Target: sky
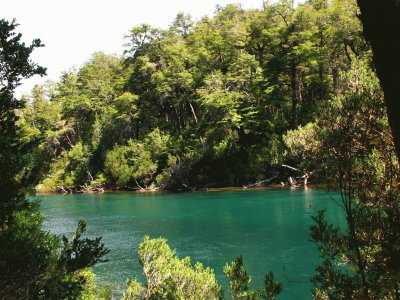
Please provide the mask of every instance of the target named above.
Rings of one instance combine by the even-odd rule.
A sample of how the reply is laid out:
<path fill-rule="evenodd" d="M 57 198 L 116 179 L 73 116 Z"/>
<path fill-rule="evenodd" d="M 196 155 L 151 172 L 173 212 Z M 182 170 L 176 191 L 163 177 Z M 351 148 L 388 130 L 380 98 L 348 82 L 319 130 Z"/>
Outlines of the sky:
<path fill-rule="evenodd" d="M 31 90 L 34 85 L 43 83 L 47 80 L 57 81 L 62 73 L 69 70 L 74 66 L 78 68 L 89 59 L 93 53 L 100 51 L 110 54 L 122 55 L 124 48 L 124 36 L 133 27 L 142 23 L 146 23 L 159 28 L 167 28 L 172 22 L 178 12 L 189 13 L 196 21 L 205 15 L 212 15 L 217 5 L 224 6 L 231 3 L 239 3 L 244 8 L 261 8 L 263 1 L 259 0 L 111 0 L 0 0 L 0 17 L 9 20 L 15 18 L 20 25 L 16 31 L 22 33 L 23 42 L 29 43 L 36 38 L 40 38 L 45 47 L 34 50 L 31 56 L 32 60 L 47 68 L 47 76 L 43 78 L 36 76 L 23 82 L 16 92 L 17 97 Z"/>

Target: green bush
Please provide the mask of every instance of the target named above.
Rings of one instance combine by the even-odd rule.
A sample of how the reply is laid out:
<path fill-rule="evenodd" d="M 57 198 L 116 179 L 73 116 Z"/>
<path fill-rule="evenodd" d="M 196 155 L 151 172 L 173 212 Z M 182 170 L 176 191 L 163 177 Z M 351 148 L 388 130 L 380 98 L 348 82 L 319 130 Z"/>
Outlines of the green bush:
<path fill-rule="evenodd" d="M 146 284 L 142 285 L 135 279 L 129 282 L 127 290 L 123 296 L 123 300 L 138 299 L 194 299 L 198 300 L 205 299 L 221 299 L 221 289 L 216 280 L 213 270 L 209 268 L 204 268 L 202 264 L 198 262 L 192 267 L 189 256 L 181 259 L 176 256 L 175 251 L 170 248 L 166 239 L 161 238 L 151 239 L 146 235 L 143 242 L 139 246 L 139 259 L 146 280 Z"/>

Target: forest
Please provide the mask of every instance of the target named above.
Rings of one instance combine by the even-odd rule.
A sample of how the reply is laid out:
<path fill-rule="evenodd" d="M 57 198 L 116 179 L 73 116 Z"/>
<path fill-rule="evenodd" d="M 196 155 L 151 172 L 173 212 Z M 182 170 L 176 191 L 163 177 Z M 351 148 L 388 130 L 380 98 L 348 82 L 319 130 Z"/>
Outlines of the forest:
<path fill-rule="evenodd" d="M 205 17 L 196 23 L 187 15 L 180 13 L 166 31 L 144 24 L 131 28 L 126 37 L 126 53 L 122 58 L 98 52 L 79 69 L 64 73 L 59 81 L 36 87 L 23 100 L 28 104 L 20 113 L 19 123 L 25 142 L 37 144 L 37 150 L 29 154 L 29 170 L 35 178 L 38 192 L 86 192 L 119 189 L 138 189 L 155 188 L 173 190 L 187 190 L 219 186 L 240 186 L 272 177 L 276 172 L 282 175 L 275 182 L 286 181 L 281 165 L 286 163 L 325 176 L 326 166 L 305 158 L 318 150 L 320 125 L 336 100 L 355 88 L 347 78 L 357 69 L 372 73 L 370 48 L 362 35 L 362 27 L 356 16 L 357 7 L 355 1 L 311 1 L 294 9 L 290 0 L 266 5 L 263 10 L 245 10 L 236 5 L 220 6 L 212 18 Z M 312 165 L 301 166 L 306 161 Z"/>
<path fill-rule="evenodd" d="M 45 69 L 29 60 L 30 53 L 43 44 L 35 39 L 29 47 L 19 42 L 21 35 L 14 33 L 18 23 L 1 20 L 0 119 L 0 192 L 2 208 L 0 214 L 0 299 L 16 294 L 18 299 L 61 299 L 84 299 L 107 298 L 109 291 L 95 289 L 90 267 L 105 260 L 108 250 L 99 237 L 95 239 L 82 238 L 86 225 L 80 221 L 73 239 L 57 237 L 40 229 L 44 216 L 39 213 L 39 204 L 26 199 L 25 192 L 33 189 L 38 193 L 89 193 L 113 190 L 153 190 L 190 191 L 212 187 L 242 186 L 272 178 L 275 183 L 286 182 L 290 170 L 281 165 L 295 166 L 301 174 L 312 174 L 311 180 L 338 191 L 347 224 L 345 232 L 326 222 L 323 210 L 315 216 L 310 236 L 317 246 L 323 259 L 311 280 L 314 285 L 312 294 L 315 299 L 400 299 L 400 245 L 399 166 L 395 145 L 398 139 L 388 90 L 379 59 L 374 41 L 365 39 L 359 5 L 353 0 L 310 0 L 298 5 L 286 0 L 271 3 L 266 1 L 260 10 L 246 10 L 234 4 L 216 8 L 213 17 L 204 17 L 196 22 L 187 14 L 179 13 L 166 30 L 146 24 L 133 27 L 126 35 L 125 53 L 123 57 L 97 52 L 82 67 L 63 73 L 59 81 L 38 85 L 20 100 L 14 99 L 13 92 L 23 78 L 45 74 Z M 128 285 L 123 299 L 201 299 L 218 299 L 222 297 L 221 290 L 211 270 L 199 264 L 192 266 L 189 258 L 178 259 L 163 238 L 152 240 L 145 237 L 138 250 L 147 282 L 143 285 L 133 279 Z M 264 287 L 256 291 L 249 290 L 250 279 L 240 256 L 224 268 L 233 299 L 274 299 L 283 289 L 271 273 L 266 274 Z"/>

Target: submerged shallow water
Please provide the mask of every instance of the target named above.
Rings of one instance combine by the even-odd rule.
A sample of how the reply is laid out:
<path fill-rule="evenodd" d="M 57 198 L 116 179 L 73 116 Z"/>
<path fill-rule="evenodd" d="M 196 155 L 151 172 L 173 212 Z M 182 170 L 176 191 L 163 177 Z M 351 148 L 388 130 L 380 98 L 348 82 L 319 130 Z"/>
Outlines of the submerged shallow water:
<path fill-rule="evenodd" d="M 316 247 L 309 239 L 309 226 L 313 223 L 311 218 L 319 209 L 326 209 L 328 219 L 337 225 L 343 222 L 342 212 L 325 191 L 316 189 L 297 190 L 279 189 L 264 189 L 262 190 L 237 190 L 174 194 L 152 193 L 112 193 L 88 195 L 68 195 L 40 196 L 42 210 L 46 216 L 44 227 L 56 234 L 72 235 L 79 219 L 84 219 L 87 224 L 87 235 L 91 237 L 102 236 L 105 244 L 111 250 L 107 257 L 109 262 L 98 264 L 94 269 L 97 276 L 97 282 L 103 285 L 111 285 L 118 296 L 124 288 L 126 280 L 137 276 L 141 279 L 141 270 L 138 261 L 137 248 L 144 235 L 167 238 L 171 247 L 176 249 L 179 257 L 190 256 L 193 264 L 197 260 L 214 269 L 220 284 L 224 285 L 226 297 L 228 295 L 226 278 L 223 273 L 223 266 L 239 255 L 243 255 L 245 266 L 252 278 L 251 287 L 257 288 L 262 286 L 265 274 L 270 271 L 274 272 L 276 278 L 284 284 L 284 290 L 278 299 L 311 299 L 309 276 L 313 275 L 315 266 L 320 260 Z"/>

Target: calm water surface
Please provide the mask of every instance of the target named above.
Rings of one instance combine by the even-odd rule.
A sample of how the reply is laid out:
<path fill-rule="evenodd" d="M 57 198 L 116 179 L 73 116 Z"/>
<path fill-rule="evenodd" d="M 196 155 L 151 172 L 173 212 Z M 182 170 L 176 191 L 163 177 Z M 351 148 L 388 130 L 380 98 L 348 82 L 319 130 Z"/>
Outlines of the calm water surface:
<path fill-rule="evenodd" d="M 228 191 L 174 194 L 150 193 L 141 194 L 133 193 L 112 193 L 92 195 L 41 196 L 42 210 L 46 216 L 44 227 L 57 234 L 72 235 L 80 218 L 87 222 L 87 234 L 92 237 L 102 236 L 104 243 L 112 250 L 108 255 L 109 262 L 100 264 L 94 268 L 98 283 L 109 285 L 119 294 L 124 288 L 126 279 L 136 276 L 141 277 L 141 270 L 138 262 L 137 249 L 145 234 L 155 238 L 161 236 L 168 238 L 171 247 L 176 249 L 179 256 L 191 256 L 192 262 L 199 261 L 214 269 L 219 281 L 225 288 L 225 295 L 227 295 L 227 281 L 222 270 L 226 262 L 231 262 L 237 255 L 243 255 L 245 264 L 252 278 L 252 287 L 257 288 L 262 285 L 265 274 L 271 270 L 284 285 L 284 290 L 279 299 L 311 299 L 309 279 L 319 258 L 315 245 L 309 241 L 309 227 L 312 223 L 311 216 L 321 209 L 326 209 L 329 220 L 337 224 L 343 221 L 341 210 L 324 191 L 313 189 L 303 190 L 270 189 L 262 190 Z"/>

